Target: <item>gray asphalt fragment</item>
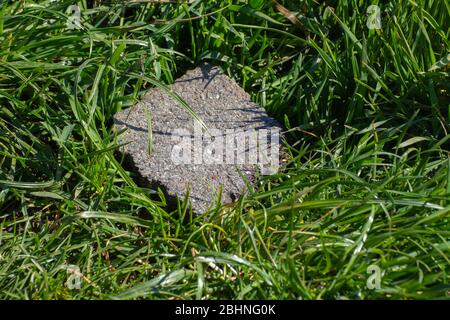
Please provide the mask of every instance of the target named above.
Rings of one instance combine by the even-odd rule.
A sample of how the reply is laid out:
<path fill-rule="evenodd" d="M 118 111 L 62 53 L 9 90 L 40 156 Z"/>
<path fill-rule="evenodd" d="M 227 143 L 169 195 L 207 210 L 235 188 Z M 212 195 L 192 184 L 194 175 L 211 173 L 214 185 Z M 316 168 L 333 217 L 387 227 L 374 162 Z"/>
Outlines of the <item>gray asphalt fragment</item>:
<path fill-rule="evenodd" d="M 207 126 L 207 131 L 203 130 L 197 121 L 172 97 L 161 88 L 151 89 L 137 105 L 115 115 L 114 119 L 116 130 L 127 129 L 120 136 L 121 143 L 127 143 L 121 151 L 131 157 L 138 174 L 149 182 L 164 186 L 169 195 L 185 198 L 189 187 L 191 206 L 196 213 L 206 212 L 222 187 L 221 199 L 223 203 L 230 203 L 246 190 L 243 175 L 251 184 L 259 167 L 249 159 L 259 153 L 259 149 L 247 144 L 245 148 L 246 157 L 244 163 L 236 161 L 239 152 L 242 157 L 242 152 L 229 147 L 244 136 L 235 134 L 252 129 L 261 132 L 265 130 L 282 130 L 278 122 L 268 116 L 263 107 L 252 102 L 249 95 L 234 81 L 210 64 L 203 64 L 197 68 L 189 71 L 171 86 L 171 90 L 185 100 L 192 109 Z M 270 139 L 266 148 L 271 152 Z M 230 145 L 225 144 L 231 135 Z M 214 144 L 223 148 L 213 148 Z M 147 134 L 150 127 L 152 134 Z M 231 162 L 226 159 L 236 159 Z"/>

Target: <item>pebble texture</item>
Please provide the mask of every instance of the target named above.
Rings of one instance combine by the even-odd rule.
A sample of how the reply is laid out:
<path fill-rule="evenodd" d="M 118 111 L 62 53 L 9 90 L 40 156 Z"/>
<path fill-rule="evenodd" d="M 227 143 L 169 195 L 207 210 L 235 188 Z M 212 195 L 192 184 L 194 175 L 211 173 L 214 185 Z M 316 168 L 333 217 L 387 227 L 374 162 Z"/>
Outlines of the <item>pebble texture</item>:
<path fill-rule="evenodd" d="M 216 197 L 220 185 L 222 185 L 221 201 L 226 204 L 235 200 L 244 190 L 246 185 L 241 175 L 245 176 L 251 183 L 254 179 L 257 167 L 249 164 L 199 164 L 194 161 L 190 163 L 174 163 L 172 156 L 173 148 L 180 141 L 174 141 L 173 135 L 175 129 L 186 129 L 189 133 L 189 139 L 194 140 L 194 127 L 195 121 L 191 115 L 164 90 L 157 88 L 152 90 L 135 106 L 116 114 L 114 121 L 117 129 L 128 129 L 120 136 L 121 142 L 130 142 L 121 150 L 132 158 L 133 164 L 140 176 L 144 178 L 151 184 L 164 186 L 168 195 L 177 196 L 183 200 L 189 187 L 191 204 L 194 212 L 203 213 L 210 207 Z M 208 64 L 203 64 L 197 68 L 189 71 L 172 85 L 171 89 L 186 101 L 207 126 L 209 130 L 213 128 L 223 132 L 227 129 L 261 129 L 280 128 L 278 123 L 267 115 L 264 109 L 250 100 L 250 96 L 233 80 L 221 73 L 219 69 Z M 148 116 L 150 114 L 152 135 L 151 140 L 151 154 L 149 153 Z M 188 133 L 179 133 L 180 138 Z M 199 143 L 205 146 L 201 139 Z"/>

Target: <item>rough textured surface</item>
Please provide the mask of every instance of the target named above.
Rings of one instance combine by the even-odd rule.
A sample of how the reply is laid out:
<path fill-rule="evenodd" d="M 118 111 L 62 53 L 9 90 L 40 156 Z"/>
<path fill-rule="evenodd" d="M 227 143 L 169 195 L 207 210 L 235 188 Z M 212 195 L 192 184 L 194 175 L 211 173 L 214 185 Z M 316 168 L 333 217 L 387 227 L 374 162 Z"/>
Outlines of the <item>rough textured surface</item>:
<path fill-rule="evenodd" d="M 177 142 L 173 140 L 172 135 L 175 129 L 184 128 L 194 133 L 194 121 L 192 116 L 177 103 L 174 99 L 161 89 L 152 89 L 139 104 L 116 115 L 114 120 L 118 129 L 128 129 L 119 137 L 124 142 L 131 142 L 124 146 L 124 152 L 132 157 L 134 164 L 140 175 L 151 183 L 164 186 L 169 195 L 177 195 L 183 199 L 186 194 L 189 185 L 190 193 L 190 201 L 194 211 L 200 213 L 208 209 L 216 195 L 219 185 L 222 185 L 222 199 L 224 203 L 232 202 L 245 188 L 245 184 L 241 176 L 243 173 L 251 182 L 255 174 L 256 166 L 252 165 L 220 164 L 175 164 L 171 157 L 173 147 Z M 208 64 L 204 64 L 199 67 L 189 71 L 171 86 L 172 90 L 184 99 L 192 108 L 195 113 L 205 122 L 209 129 L 214 128 L 222 130 L 239 128 L 245 130 L 249 128 L 257 129 L 279 127 L 278 123 L 267 115 L 264 109 L 251 101 L 249 95 L 240 88 L 238 84 L 228 77 L 222 74 L 219 69 Z M 151 114 L 152 144 L 150 157 L 148 138 L 148 114 Z M 190 138 L 194 139 L 191 133 Z"/>

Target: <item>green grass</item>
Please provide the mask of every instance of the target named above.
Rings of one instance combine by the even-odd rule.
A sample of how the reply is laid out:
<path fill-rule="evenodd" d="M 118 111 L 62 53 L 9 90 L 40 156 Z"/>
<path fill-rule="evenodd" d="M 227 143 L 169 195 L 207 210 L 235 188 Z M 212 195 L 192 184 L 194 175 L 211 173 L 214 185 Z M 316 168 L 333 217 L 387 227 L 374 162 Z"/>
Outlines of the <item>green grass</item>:
<path fill-rule="evenodd" d="M 449 36 L 450 6 L 446 0 L 372 1 L 383 9 L 382 30 L 369 30 L 366 26 L 367 2 L 354 0 L 319 1 L 277 1 L 298 17 L 282 14 L 272 1 L 195 1 L 190 5 L 159 5 L 146 2 L 106 1 L 77 1 L 82 10 L 83 30 L 67 30 L 65 10 L 74 1 L 23 1 L 2 1 L 0 8 L 0 299 L 102 299 L 106 298 L 249 299 L 448 299 L 450 295 L 450 161 Z M 112 115 L 134 104 L 147 89 L 157 86 L 164 88 L 183 72 L 203 60 L 217 64 L 288 128 L 286 146 L 288 158 L 278 174 L 263 178 L 233 206 L 220 207 L 214 204 L 203 216 L 192 216 L 182 198 L 176 210 L 170 212 L 161 191 L 139 187 L 114 153 L 119 141 L 112 129 Z M 84 277 L 80 290 L 71 290 L 66 286 L 68 265 L 77 265 Z M 382 270 L 381 289 L 367 289 L 368 268 L 374 264 Z M 180 108 L 190 108 L 180 100 Z"/>

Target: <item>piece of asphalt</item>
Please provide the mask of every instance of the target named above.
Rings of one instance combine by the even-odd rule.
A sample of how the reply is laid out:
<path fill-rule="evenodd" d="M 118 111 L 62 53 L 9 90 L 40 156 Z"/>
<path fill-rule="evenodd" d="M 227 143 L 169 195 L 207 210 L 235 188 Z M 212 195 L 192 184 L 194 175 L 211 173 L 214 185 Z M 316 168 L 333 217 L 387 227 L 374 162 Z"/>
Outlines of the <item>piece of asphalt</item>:
<path fill-rule="evenodd" d="M 231 203 L 246 190 L 246 183 L 252 183 L 259 167 L 253 163 L 249 163 L 249 155 L 245 164 L 230 163 L 225 160 L 226 152 L 237 152 L 226 147 L 226 137 L 222 136 L 224 145 L 223 160 L 219 162 L 220 152 L 216 154 L 215 163 L 208 163 L 207 153 L 203 153 L 208 144 L 216 140 L 210 139 L 194 138 L 194 132 L 202 132 L 199 122 L 170 95 L 160 87 L 149 91 L 138 104 L 115 115 L 114 122 L 117 130 L 127 129 L 119 137 L 121 143 L 128 143 L 120 150 L 132 159 L 132 166 L 148 184 L 163 187 L 168 196 L 177 196 L 183 201 L 189 188 L 189 200 L 194 212 L 203 213 L 210 207 L 219 194 L 219 186 L 222 186 L 221 203 Z M 264 108 L 252 102 L 249 95 L 234 81 L 220 71 L 217 67 L 204 63 L 195 69 L 189 71 L 170 86 L 171 90 L 182 98 L 206 125 L 213 137 L 219 136 L 219 132 L 225 134 L 231 130 L 265 129 L 275 133 L 282 129 L 279 123 L 267 115 Z M 190 161 L 174 160 L 173 154 L 184 155 L 174 152 L 174 146 L 180 146 L 181 141 L 192 141 Z M 245 151 L 249 154 L 256 151 L 250 150 L 248 144 Z M 267 148 L 271 152 L 270 139 Z M 197 149 L 197 159 L 193 156 Z M 149 127 L 153 134 L 148 135 Z M 185 155 L 189 155 L 187 147 Z M 186 137 L 190 140 L 180 140 Z M 215 132 L 210 129 L 221 130 Z"/>

